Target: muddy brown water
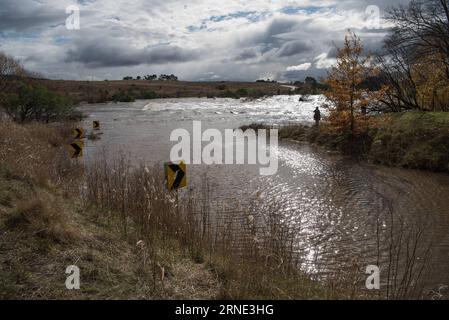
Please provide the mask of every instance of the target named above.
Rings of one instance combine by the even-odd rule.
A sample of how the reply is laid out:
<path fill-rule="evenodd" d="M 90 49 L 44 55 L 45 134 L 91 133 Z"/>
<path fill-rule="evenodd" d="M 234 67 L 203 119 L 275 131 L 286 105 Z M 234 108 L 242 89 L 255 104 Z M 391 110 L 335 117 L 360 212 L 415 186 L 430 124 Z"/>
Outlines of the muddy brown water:
<path fill-rule="evenodd" d="M 449 285 L 449 174 L 377 166 L 353 161 L 307 145 L 283 141 L 278 148 L 279 167 L 277 173 L 271 176 L 260 176 L 258 165 L 189 165 L 189 189 L 200 189 L 205 176 L 210 183 L 211 199 L 225 203 L 255 199 L 262 211 L 275 203 L 282 208 L 282 219 L 295 229 L 296 251 L 301 257 L 301 268 L 319 277 L 336 272 L 345 272 L 345 268 L 355 265 L 362 271 L 367 264 L 380 264 L 382 283 L 387 278 L 392 245 L 401 243 L 403 256 L 413 256 L 417 264 L 428 256 L 427 267 L 421 276 L 429 297 L 447 297 L 445 286 Z M 249 101 L 226 99 L 173 99 L 101 104 L 81 106 L 81 110 L 89 117 L 84 121 L 85 128 L 91 128 L 93 119 L 101 122 L 101 140 L 87 142 L 85 161 L 93 161 L 105 152 L 112 157 L 124 152 L 130 156 L 134 163 L 143 162 L 161 167 L 169 159 L 171 147 L 176 143 L 170 141 L 170 134 L 174 129 L 185 128 L 191 132 L 193 120 L 202 121 L 203 128 L 231 129 L 255 122 L 273 123 L 298 122 L 306 123 L 312 120 L 314 108 L 322 103 L 322 97 L 316 96 L 305 102 L 298 102 L 298 96 L 280 96 L 272 98 Z M 412 243 L 419 234 L 418 249 L 414 252 Z M 413 273 L 419 272 L 417 265 Z"/>

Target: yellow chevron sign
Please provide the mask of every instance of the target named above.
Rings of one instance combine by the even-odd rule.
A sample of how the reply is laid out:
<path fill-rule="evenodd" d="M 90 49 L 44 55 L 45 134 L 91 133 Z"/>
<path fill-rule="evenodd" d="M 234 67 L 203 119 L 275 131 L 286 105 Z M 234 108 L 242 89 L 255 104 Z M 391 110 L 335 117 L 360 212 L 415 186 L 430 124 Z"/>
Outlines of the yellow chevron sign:
<path fill-rule="evenodd" d="M 70 158 L 74 159 L 83 157 L 83 153 L 84 143 L 82 140 L 77 140 L 68 145 L 68 149 Z"/>
<path fill-rule="evenodd" d="M 165 164 L 165 171 L 166 175 L 167 187 L 169 191 L 175 190 L 186 187 L 187 185 L 187 176 L 186 165 L 183 161 L 178 164 L 177 164 L 170 162 Z"/>
<path fill-rule="evenodd" d="M 85 137 L 84 133 L 84 129 L 80 128 L 76 128 L 72 130 L 72 134 L 75 140 L 76 139 L 83 139 Z"/>

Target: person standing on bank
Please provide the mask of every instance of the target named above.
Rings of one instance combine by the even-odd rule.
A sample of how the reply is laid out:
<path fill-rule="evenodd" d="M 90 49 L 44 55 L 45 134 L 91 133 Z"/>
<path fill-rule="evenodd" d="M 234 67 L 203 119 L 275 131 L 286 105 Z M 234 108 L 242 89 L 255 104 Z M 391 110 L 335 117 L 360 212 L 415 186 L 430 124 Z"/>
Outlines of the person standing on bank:
<path fill-rule="evenodd" d="M 316 126 L 319 127 L 319 124 L 321 120 L 321 113 L 318 107 L 317 106 L 314 112 L 314 119 L 316 123 Z"/>

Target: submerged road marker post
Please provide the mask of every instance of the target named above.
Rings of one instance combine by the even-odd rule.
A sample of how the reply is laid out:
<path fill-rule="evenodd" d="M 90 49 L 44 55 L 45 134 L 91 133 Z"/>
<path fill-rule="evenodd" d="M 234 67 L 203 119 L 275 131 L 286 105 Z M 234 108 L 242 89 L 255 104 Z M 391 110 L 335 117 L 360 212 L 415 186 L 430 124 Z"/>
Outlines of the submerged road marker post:
<path fill-rule="evenodd" d="M 74 138 L 74 139 L 78 140 L 86 138 L 85 137 L 84 129 L 82 128 L 76 128 L 72 130 L 72 134 Z"/>
<path fill-rule="evenodd" d="M 83 139 L 85 138 L 84 129 L 82 128 L 73 128 L 72 133 L 73 137 L 75 140 L 67 146 L 70 158 L 75 159 L 77 159 L 83 157 L 83 153 L 84 143 Z"/>
<path fill-rule="evenodd" d="M 93 129 L 96 130 L 100 130 L 100 121 L 96 120 L 94 121 L 93 122 Z"/>
<path fill-rule="evenodd" d="M 165 171 L 167 187 L 169 191 L 175 191 L 176 195 L 176 210 L 179 215 L 179 197 L 178 190 L 187 186 L 187 177 L 186 164 L 182 161 L 178 164 L 171 162 L 165 163 L 164 168 L 165 166 Z"/>
<path fill-rule="evenodd" d="M 172 191 L 177 190 L 183 188 L 187 186 L 186 164 L 182 161 L 178 164 L 171 162 L 165 163 L 165 172 L 168 191 Z"/>
<path fill-rule="evenodd" d="M 75 141 L 68 145 L 68 149 L 70 157 L 70 158 L 75 159 L 77 159 L 83 157 L 83 155 L 84 141 L 80 140 L 76 141 Z"/>

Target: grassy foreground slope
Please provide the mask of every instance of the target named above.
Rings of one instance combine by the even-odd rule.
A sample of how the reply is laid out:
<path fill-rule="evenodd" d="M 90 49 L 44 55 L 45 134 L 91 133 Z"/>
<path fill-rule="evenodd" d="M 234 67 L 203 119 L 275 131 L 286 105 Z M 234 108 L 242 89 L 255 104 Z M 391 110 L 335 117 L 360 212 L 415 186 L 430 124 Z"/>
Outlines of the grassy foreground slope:
<path fill-rule="evenodd" d="M 210 299 L 217 296 L 220 288 L 217 278 L 201 264 L 189 259 L 173 246 L 171 251 L 158 251 L 158 268 L 145 263 L 143 251 L 133 238 L 123 236 L 119 223 L 105 218 L 94 210 L 88 210 L 79 197 L 79 182 L 84 169 L 70 162 L 65 155 L 65 142 L 63 137 L 68 135 L 70 126 L 59 125 L 52 127 L 35 124 L 22 126 L 3 121 L 0 126 L 0 299 L 112 299 L 197 298 Z M 65 286 L 66 277 L 65 270 L 68 265 L 78 265 L 81 270 L 81 290 L 67 290 Z"/>
<path fill-rule="evenodd" d="M 201 264 L 197 264 L 175 252 L 165 259 L 174 261 L 170 266 L 170 277 L 155 278 L 151 267 L 142 264 L 142 255 L 139 249 L 122 236 L 119 229 L 86 215 L 79 206 L 67 204 L 67 199 L 41 188 L 32 188 L 26 182 L 14 180 L 3 175 L 0 179 L 1 186 L 0 223 L 0 275 L 0 299 L 153 299 L 157 298 L 198 299 L 213 299 L 219 293 L 219 287 L 216 277 Z M 81 267 L 81 290 L 67 290 L 65 286 L 66 275 L 65 271 L 66 267 L 73 264 Z M 156 275 L 161 274 L 162 270 L 156 270 Z"/>
<path fill-rule="evenodd" d="M 322 285 L 297 269 L 292 251 L 288 250 L 292 245 L 291 233 L 276 217 L 281 212 L 274 207 L 266 216 L 258 216 L 256 212 L 214 208 L 226 220 L 212 230 L 205 204 L 202 200 L 189 195 L 182 207 L 166 189 L 159 171 L 145 167 L 130 169 L 126 162 L 105 160 L 85 167 L 68 158 L 66 148 L 72 124 L 32 124 L 20 125 L 3 120 L 0 124 L 0 299 L 291 299 L 312 299 L 357 297 L 365 294 L 353 288 L 358 274 L 349 275 L 342 273 L 337 282 Z M 66 290 L 66 268 L 73 264 L 80 268 L 81 290 Z M 260 234 L 256 227 L 256 223 L 264 228 Z"/>

